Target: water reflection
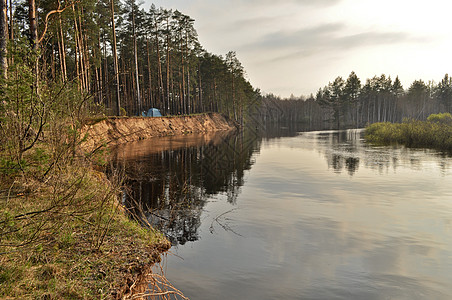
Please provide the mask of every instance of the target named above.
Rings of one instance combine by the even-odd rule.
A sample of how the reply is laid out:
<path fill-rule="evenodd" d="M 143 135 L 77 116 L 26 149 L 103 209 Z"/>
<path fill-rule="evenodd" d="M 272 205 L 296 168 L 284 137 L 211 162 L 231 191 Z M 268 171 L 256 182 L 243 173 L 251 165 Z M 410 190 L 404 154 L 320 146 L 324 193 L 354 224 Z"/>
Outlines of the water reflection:
<path fill-rule="evenodd" d="M 185 136 L 147 141 L 121 147 L 116 154 L 115 167 L 125 166 L 129 187 L 124 201 L 130 207 L 143 207 L 148 220 L 160 226 L 176 246 L 172 250 L 178 256 L 169 256 L 167 263 L 169 280 L 193 299 L 451 299 L 452 293 L 449 286 L 452 279 L 452 241 L 450 237 L 452 209 L 450 185 L 452 158 L 446 154 L 431 150 L 400 147 L 377 147 L 364 143 L 361 130 L 307 132 L 295 133 L 290 130 L 278 129 L 286 138 L 270 138 L 279 135 L 269 132 L 263 137 L 252 130 L 236 135 Z"/>
<path fill-rule="evenodd" d="M 379 173 L 386 173 L 391 170 L 395 172 L 400 165 L 406 166 L 409 165 L 411 169 L 420 171 L 428 164 L 433 161 L 439 165 L 444 175 L 448 168 L 451 155 L 449 153 L 428 149 L 412 149 L 397 145 L 391 146 L 383 146 L 379 147 L 368 145 L 364 142 L 363 135 L 363 129 L 351 129 L 340 131 L 317 131 L 300 133 L 300 136 L 304 138 L 298 146 L 303 149 L 311 148 L 313 147 L 324 156 L 327 162 L 328 168 L 339 174 L 345 171 L 351 176 L 355 174 L 361 165 L 368 169 L 378 170 Z"/>
<path fill-rule="evenodd" d="M 235 204 L 241 187 L 244 183 L 244 172 L 250 169 L 253 163 L 252 155 L 260 146 L 261 139 L 252 132 L 239 134 L 228 134 L 222 133 L 207 135 L 194 135 L 153 139 L 129 144 L 116 149 L 113 160 L 115 169 L 123 166 L 127 178 L 124 204 L 136 213 L 142 211 L 151 224 L 164 231 L 173 244 L 184 244 L 189 241 L 195 241 L 199 239 L 198 230 L 201 221 L 200 216 L 208 197 L 220 193 L 225 193 L 228 203 Z"/>
<path fill-rule="evenodd" d="M 377 171 L 382 174 L 390 171 L 395 172 L 400 165 L 408 165 L 414 170 L 424 169 L 429 162 L 424 159 L 430 155 L 436 156 L 435 161 L 445 175 L 449 167 L 449 155 L 431 150 L 415 150 L 402 147 L 372 147 L 365 144 L 362 135 L 363 131 L 359 129 L 339 131 L 295 132 L 296 128 L 277 128 L 267 131 L 264 139 L 258 131 L 248 130 L 239 134 L 221 133 L 160 138 L 128 144 L 120 147 L 114 152 L 114 168 L 124 168 L 127 180 L 124 200 L 124 204 L 137 214 L 142 212 L 150 223 L 165 232 L 173 244 L 182 244 L 199 239 L 200 217 L 208 198 L 219 193 L 224 194 L 229 203 L 236 204 L 240 189 L 244 182 L 244 172 L 250 169 L 259 153 L 263 140 L 268 141 L 281 134 L 291 138 L 291 148 L 313 149 L 323 156 L 329 169 L 338 174 L 345 172 L 352 177 L 361 167 Z"/>

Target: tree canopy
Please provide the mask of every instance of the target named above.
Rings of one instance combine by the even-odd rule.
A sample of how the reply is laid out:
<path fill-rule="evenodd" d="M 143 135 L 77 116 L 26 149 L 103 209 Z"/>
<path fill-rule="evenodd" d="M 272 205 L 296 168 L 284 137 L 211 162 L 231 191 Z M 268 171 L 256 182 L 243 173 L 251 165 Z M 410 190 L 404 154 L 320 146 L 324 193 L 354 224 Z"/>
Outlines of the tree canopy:
<path fill-rule="evenodd" d="M 3 79 L 14 72 L 12 68 L 14 53 L 6 51 L 9 48 L 16 48 L 22 43 L 28 44 L 30 53 L 34 52 L 37 56 L 36 66 L 39 70 L 39 82 L 75 83 L 82 93 L 90 95 L 94 102 L 105 107 L 107 114 L 120 114 L 137 115 L 143 110 L 153 107 L 159 108 L 165 115 L 186 114 L 213 111 L 224 113 L 238 120 L 243 114 L 249 103 L 254 103 L 259 94 L 246 79 L 244 70 L 235 52 L 231 51 L 224 56 L 208 53 L 200 44 L 194 24 L 195 20 L 177 10 L 158 8 L 153 5 L 146 12 L 135 0 L 65 1 L 40 1 L 38 8 L 33 0 L 10 3 L 10 14 L 1 20 L 0 29 L 4 29 L 0 45 Z"/>

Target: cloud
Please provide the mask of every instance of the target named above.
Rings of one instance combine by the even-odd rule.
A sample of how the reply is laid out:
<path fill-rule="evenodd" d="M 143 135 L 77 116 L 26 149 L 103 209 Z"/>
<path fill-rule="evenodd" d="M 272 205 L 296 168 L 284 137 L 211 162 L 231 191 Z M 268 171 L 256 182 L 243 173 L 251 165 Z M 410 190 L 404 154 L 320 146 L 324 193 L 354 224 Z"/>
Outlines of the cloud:
<path fill-rule="evenodd" d="M 365 46 L 371 46 L 406 43 L 419 42 L 426 39 L 414 37 L 411 34 L 403 32 L 364 32 L 362 33 L 354 34 L 346 36 L 336 39 L 335 43 L 338 48 L 344 49 Z"/>
<path fill-rule="evenodd" d="M 248 47 L 254 48 L 255 46 L 269 48 L 277 48 L 310 45 L 319 45 L 334 37 L 332 36 L 340 31 L 346 25 L 339 23 L 331 23 L 329 24 L 324 24 L 314 27 L 294 31 L 282 30 L 265 35 L 259 39 L 256 43 L 248 45 Z"/>
<path fill-rule="evenodd" d="M 238 0 L 233 2 L 238 3 L 240 3 L 248 5 L 250 4 L 255 5 L 257 4 L 262 5 L 266 5 L 270 4 L 274 6 L 285 4 L 292 4 L 308 6 L 334 6 L 338 4 L 344 0 L 281 0 L 277 1 L 271 0 Z"/>
<path fill-rule="evenodd" d="M 235 24 L 229 24 L 226 26 L 224 26 L 224 29 L 230 31 L 231 29 L 231 25 L 233 30 L 242 30 L 245 28 L 253 27 L 257 27 L 257 28 L 264 25 L 273 24 L 277 22 L 280 22 L 281 16 L 277 15 L 279 16 L 273 16 L 249 17 L 238 20 L 233 23 Z"/>
<path fill-rule="evenodd" d="M 348 51 L 360 48 L 413 43 L 424 43 L 429 41 L 428 37 L 414 36 L 410 33 L 399 31 L 368 31 L 355 33 L 348 28 L 345 23 L 327 23 L 317 26 L 293 31 L 285 30 L 281 30 L 262 36 L 255 42 L 240 48 L 241 51 L 271 51 L 276 54 L 271 59 L 273 62 L 297 58 L 306 57 L 327 52 L 337 52 L 341 51 L 345 56 Z"/>
<path fill-rule="evenodd" d="M 333 6 L 338 4 L 343 1 L 341 0 L 318 0 L 314 1 L 310 0 L 296 0 L 292 2 L 294 2 L 300 4 L 316 6 Z"/>

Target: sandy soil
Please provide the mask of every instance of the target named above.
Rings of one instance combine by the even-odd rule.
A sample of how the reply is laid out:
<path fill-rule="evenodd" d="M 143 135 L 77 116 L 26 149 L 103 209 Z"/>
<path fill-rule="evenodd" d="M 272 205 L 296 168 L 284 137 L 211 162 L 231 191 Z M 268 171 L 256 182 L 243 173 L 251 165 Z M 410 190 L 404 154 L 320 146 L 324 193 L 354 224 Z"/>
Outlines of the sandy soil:
<path fill-rule="evenodd" d="M 87 125 L 82 129 L 82 135 L 89 135 L 82 145 L 85 151 L 92 151 L 103 144 L 112 145 L 116 145 L 134 141 L 137 141 L 153 137 L 158 137 L 174 135 L 182 135 L 192 133 L 200 133 L 220 131 L 230 131 L 236 129 L 237 125 L 232 121 L 217 113 L 210 113 L 191 116 L 157 117 L 152 118 L 148 117 L 114 118 L 105 119 L 95 124 Z"/>

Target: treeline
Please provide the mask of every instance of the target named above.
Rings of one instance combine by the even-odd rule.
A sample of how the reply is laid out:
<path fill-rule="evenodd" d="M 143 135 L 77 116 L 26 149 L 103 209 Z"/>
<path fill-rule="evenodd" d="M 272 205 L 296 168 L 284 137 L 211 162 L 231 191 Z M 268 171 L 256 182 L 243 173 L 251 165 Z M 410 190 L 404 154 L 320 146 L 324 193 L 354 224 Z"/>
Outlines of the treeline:
<path fill-rule="evenodd" d="M 364 84 L 353 71 L 345 81 L 342 77 L 338 77 L 323 88 L 319 89 L 315 96 L 283 99 L 270 94 L 263 97 L 261 108 L 256 116 L 264 122 L 299 122 L 317 128 L 322 128 L 326 126 L 331 128 L 362 127 L 368 124 L 379 122 L 400 122 L 405 119 L 424 120 L 431 114 L 442 112 L 450 112 L 452 108 L 452 78 L 447 75 L 438 83 L 430 82 L 426 83 L 421 80 L 414 81 L 408 89 L 404 89 L 398 77 L 392 80 L 390 76 L 383 75 L 367 79 Z"/>
<path fill-rule="evenodd" d="M 37 8 L 34 0 L 16 2 L 1 0 L 0 36 L 1 64 L 2 74 L 12 82 L 17 71 L 18 48 L 29 47 L 29 55 L 36 55 L 40 81 L 66 84 L 76 84 L 79 91 L 92 97 L 96 103 L 105 106 L 109 114 L 121 114 L 136 115 L 151 107 L 159 108 L 163 114 L 186 114 L 210 111 L 220 112 L 240 120 L 249 105 L 257 102 L 260 92 L 253 88 L 245 77 L 243 67 L 232 50 L 224 56 L 212 54 L 203 49 L 199 42 L 193 19 L 177 10 L 152 7 L 147 11 L 139 7 L 134 0 L 114 0 L 54 1 L 42 0 Z M 23 49 L 19 55 L 28 55 Z"/>

